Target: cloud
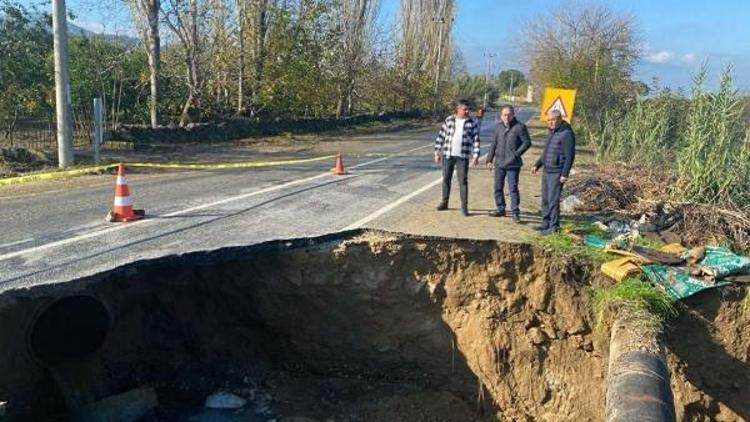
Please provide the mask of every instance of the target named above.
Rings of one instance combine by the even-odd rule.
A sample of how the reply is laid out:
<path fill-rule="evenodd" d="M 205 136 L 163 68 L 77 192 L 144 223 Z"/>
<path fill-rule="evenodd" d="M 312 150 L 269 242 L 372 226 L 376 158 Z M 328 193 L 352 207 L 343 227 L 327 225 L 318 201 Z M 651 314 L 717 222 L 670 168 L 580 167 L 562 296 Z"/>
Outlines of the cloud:
<path fill-rule="evenodd" d="M 696 62 L 697 61 L 697 57 L 696 54 L 692 53 L 687 53 L 689 54 L 686 54 L 681 57 L 681 61 L 688 64 L 692 64 Z"/>
<path fill-rule="evenodd" d="M 660 51 L 654 53 L 648 54 L 645 58 L 647 61 L 655 63 L 665 63 L 669 62 L 673 59 L 674 55 L 672 52 L 666 51 Z"/>

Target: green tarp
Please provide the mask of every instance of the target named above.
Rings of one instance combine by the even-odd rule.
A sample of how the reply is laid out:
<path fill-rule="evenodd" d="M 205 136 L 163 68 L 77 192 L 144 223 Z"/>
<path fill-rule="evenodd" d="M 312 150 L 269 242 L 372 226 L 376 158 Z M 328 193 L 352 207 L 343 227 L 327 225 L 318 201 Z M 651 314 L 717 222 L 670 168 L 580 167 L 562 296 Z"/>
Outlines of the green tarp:
<path fill-rule="evenodd" d="M 719 281 L 714 283 L 705 281 L 699 278 L 690 276 L 683 268 L 677 267 L 672 267 L 658 264 L 642 265 L 642 270 L 644 274 L 650 281 L 663 289 L 668 296 L 674 300 L 682 299 L 706 289 L 717 287 L 729 284 L 729 283 Z"/>
<path fill-rule="evenodd" d="M 600 236 L 588 234 L 584 236 L 584 245 L 598 249 L 604 249 L 610 241 Z"/>
<path fill-rule="evenodd" d="M 729 275 L 745 273 L 750 269 L 750 257 L 746 257 L 737 255 L 727 248 L 723 247 L 705 246 L 705 256 L 699 264 L 705 272 L 712 275 L 718 280 Z"/>
<path fill-rule="evenodd" d="M 647 279 L 664 290 L 674 301 L 685 298 L 703 290 L 730 284 L 720 280 L 730 275 L 750 273 L 750 257 L 736 255 L 729 249 L 724 247 L 706 246 L 704 256 L 699 265 L 703 273 L 715 281 L 707 280 L 691 276 L 689 270 L 681 266 L 671 266 L 659 264 L 642 265 L 643 272 Z M 584 236 L 584 245 L 598 249 L 604 249 L 612 246 L 616 248 L 627 245 L 619 245 L 621 238 L 609 239 L 602 236 L 589 234 Z M 688 252 L 681 258 L 686 259 Z"/>

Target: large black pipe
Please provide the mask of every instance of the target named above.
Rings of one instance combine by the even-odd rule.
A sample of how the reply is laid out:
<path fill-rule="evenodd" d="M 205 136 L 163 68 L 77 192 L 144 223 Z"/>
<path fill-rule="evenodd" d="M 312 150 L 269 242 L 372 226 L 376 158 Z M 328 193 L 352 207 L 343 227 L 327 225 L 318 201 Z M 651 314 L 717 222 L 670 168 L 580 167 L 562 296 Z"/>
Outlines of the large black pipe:
<path fill-rule="evenodd" d="M 84 359 L 93 355 L 100 349 L 104 342 L 110 327 L 111 319 L 107 309 L 97 298 L 87 295 L 74 295 L 61 298 L 56 300 L 41 310 L 32 323 L 28 333 L 28 349 L 32 356 L 46 367 L 55 366 L 64 363 Z"/>
<path fill-rule="evenodd" d="M 676 418 L 667 362 L 664 348 L 660 341 L 659 330 L 654 329 L 652 324 L 642 324 L 635 318 L 620 318 L 613 325 L 610 344 L 609 365 L 606 400 L 606 412 L 605 421 L 610 422 L 674 422 Z"/>
<path fill-rule="evenodd" d="M 92 420 L 84 416 L 88 406 L 105 396 L 105 387 L 98 359 L 98 353 L 104 344 L 111 325 L 111 318 L 108 309 L 97 298 L 87 295 L 73 295 L 54 300 L 40 311 L 33 320 L 27 333 L 27 346 L 31 357 L 48 370 L 51 379 L 57 387 L 72 420 Z"/>

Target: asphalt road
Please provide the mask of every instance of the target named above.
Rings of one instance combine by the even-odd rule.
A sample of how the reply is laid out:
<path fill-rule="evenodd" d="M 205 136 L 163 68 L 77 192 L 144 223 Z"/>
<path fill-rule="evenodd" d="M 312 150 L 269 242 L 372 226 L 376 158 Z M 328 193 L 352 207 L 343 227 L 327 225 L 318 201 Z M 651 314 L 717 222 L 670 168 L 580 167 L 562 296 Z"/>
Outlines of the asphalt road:
<path fill-rule="evenodd" d="M 101 176 L 101 183 L 68 189 L 37 192 L 32 195 L 4 197 L 0 209 L 0 291 L 68 281 L 105 271 L 133 261 L 189 252 L 256 243 L 274 239 L 314 236 L 351 228 L 368 227 L 398 208 L 404 213 L 404 208 L 426 201 L 434 202 L 435 196 L 426 192 L 439 189 L 439 168 L 432 163 L 432 147 L 436 129 L 432 128 L 368 136 L 370 151 L 391 155 L 375 157 L 347 158 L 345 162 L 350 175 L 333 177 L 329 172 L 332 162 L 314 162 L 296 165 L 239 170 L 175 172 L 131 176 L 129 181 L 136 208 L 145 208 L 149 218 L 138 222 L 125 224 L 104 223 L 103 218 L 112 203 L 114 176 Z M 484 153 L 496 124 L 495 115 L 486 117 L 482 130 Z M 532 116 L 532 110 L 518 110 L 518 120 L 526 121 Z"/>

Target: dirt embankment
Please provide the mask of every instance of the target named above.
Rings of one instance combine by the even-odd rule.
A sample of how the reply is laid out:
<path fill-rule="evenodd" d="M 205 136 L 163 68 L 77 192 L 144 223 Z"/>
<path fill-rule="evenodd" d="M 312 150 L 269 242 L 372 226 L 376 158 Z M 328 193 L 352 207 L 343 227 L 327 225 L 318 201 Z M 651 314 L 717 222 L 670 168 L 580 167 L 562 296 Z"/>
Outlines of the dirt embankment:
<path fill-rule="evenodd" d="M 670 322 L 666 330 L 669 366 L 672 372 L 672 385 L 678 419 L 684 421 L 750 421 L 750 311 L 746 297 L 750 293 L 750 289 L 743 290 L 731 288 L 710 290 L 686 299 L 679 316 Z"/>
<path fill-rule="evenodd" d="M 204 397 L 219 389 L 229 390 L 249 400 L 245 411 L 234 413 L 231 420 L 440 421 L 503 420 L 520 421 L 601 421 L 604 410 L 608 336 L 593 334 L 583 287 L 588 283 L 580 269 L 561 267 L 543 252 L 527 245 L 494 242 L 399 236 L 386 233 L 368 233 L 284 242 L 173 257 L 133 264 L 113 272 L 61 285 L 0 295 L 0 331 L 5 342 L 0 359 L 0 401 L 7 400 L 11 416 L 61 416 L 65 410 L 66 371 L 71 362 L 44 366 L 29 354 L 24 341 L 32 322 L 55 297 L 82 293 L 98 299 L 111 313 L 111 329 L 96 357 L 85 359 L 88 374 L 97 374 L 89 400 L 148 384 L 155 387 L 161 404 L 149 420 L 185 420 L 201 412 Z M 684 386 L 694 378 L 679 371 L 673 381 L 679 414 L 686 414 L 688 404 L 698 420 L 716 415 L 742 415 L 740 392 L 730 394 L 723 386 L 741 379 L 729 373 L 748 358 L 737 355 L 734 368 L 729 361 L 715 362 L 726 375 L 715 387 L 703 386 L 701 393 L 691 392 Z M 693 349 L 684 333 L 673 338 L 675 368 L 687 359 L 679 348 Z M 710 396 L 712 410 L 700 408 L 695 394 Z M 711 350 L 717 354 L 724 346 L 717 342 Z M 737 340 L 737 348 L 748 344 L 747 338 Z"/>

